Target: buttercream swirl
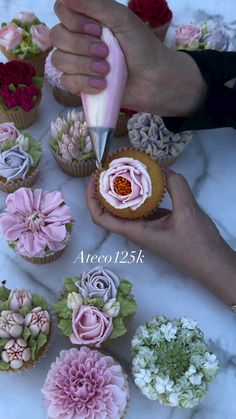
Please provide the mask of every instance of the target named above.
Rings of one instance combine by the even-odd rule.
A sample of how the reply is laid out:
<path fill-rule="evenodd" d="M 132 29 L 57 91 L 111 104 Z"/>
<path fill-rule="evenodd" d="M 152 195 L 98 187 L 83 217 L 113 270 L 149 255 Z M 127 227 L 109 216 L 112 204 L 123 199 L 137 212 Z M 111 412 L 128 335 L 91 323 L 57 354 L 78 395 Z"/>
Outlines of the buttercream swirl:
<path fill-rule="evenodd" d="M 32 157 L 22 149 L 21 145 L 17 144 L 12 147 L 11 149 L 4 151 L 0 153 L 0 176 L 10 181 L 10 180 L 25 179 L 30 169 L 30 167 L 34 165 L 34 161 Z"/>

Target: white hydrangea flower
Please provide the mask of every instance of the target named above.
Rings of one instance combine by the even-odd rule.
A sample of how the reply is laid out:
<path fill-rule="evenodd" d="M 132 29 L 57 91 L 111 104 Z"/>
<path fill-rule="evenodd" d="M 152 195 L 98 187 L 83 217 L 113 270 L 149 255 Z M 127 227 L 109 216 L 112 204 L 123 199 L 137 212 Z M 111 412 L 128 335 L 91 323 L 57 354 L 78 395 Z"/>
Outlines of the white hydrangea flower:
<path fill-rule="evenodd" d="M 198 323 L 192 319 L 188 317 L 183 317 L 181 318 L 181 322 L 183 326 L 183 328 L 185 328 L 190 330 L 194 330 L 198 325 Z"/>
<path fill-rule="evenodd" d="M 203 367 L 208 370 L 209 369 L 214 369 L 218 367 L 218 362 L 216 356 L 213 354 L 208 353 L 210 352 L 206 352 L 204 356 L 205 358 L 205 362 L 203 363 Z"/>
<path fill-rule="evenodd" d="M 196 369 L 194 365 L 190 365 L 189 369 L 185 372 L 185 376 L 188 377 L 190 377 L 196 373 Z"/>
<path fill-rule="evenodd" d="M 167 341 L 169 342 L 174 339 L 176 339 L 176 337 L 177 327 L 171 324 L 173 323 L 169 322 L 166 324 L 162 324 L 161 328 L 160 329 L 164 336 Z"/>
<path fill-rule="evenodd" d="M 155 387 L 158 393 L 161 394 L 165 393 L 167 391 L 171 392 L 174 383 L 170 379 L 168 376 L 163 379 L 161 377 L 157 376 L 155 382 L 156 380 L 156 384 Z"/>
<path fill-rule="evenodd" d="M 142 388 L 151 382 L 152 378 L 150 370 L 146 369 L 140 369 L 135 375 L 135 381 L 136 385 L 137 385 Z"/>
<path fill-rule="evenodd" d="M 172 392 L 174 393 L 170 393 L 169 398 L 170 407 L 171 406 L 178 406 L 179 400 L 179 393 L 177 392 Z"/>
<path fill-rule="evenodd" d="M 202 380 L 203 375 L 200 371 L 199 373 L 194 375 L 190 376 L 189 381 L 190 379 L 191 384 L 196 385 L 200 385 Z"/>

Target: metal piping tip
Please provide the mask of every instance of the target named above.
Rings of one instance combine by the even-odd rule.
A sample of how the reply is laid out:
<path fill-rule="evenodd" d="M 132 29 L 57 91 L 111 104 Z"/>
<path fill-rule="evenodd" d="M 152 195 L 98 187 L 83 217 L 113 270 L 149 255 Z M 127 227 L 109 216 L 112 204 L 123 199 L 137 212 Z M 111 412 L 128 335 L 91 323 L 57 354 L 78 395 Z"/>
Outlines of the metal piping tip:
<path fill-rule="evenodd" d="M 94 127 L 90 127 L 89 130 L 96 156 L 98 169 L 101 169 L 107 157 L 109 150 L 114 131 L 114 129 L 110 128 Z"/>

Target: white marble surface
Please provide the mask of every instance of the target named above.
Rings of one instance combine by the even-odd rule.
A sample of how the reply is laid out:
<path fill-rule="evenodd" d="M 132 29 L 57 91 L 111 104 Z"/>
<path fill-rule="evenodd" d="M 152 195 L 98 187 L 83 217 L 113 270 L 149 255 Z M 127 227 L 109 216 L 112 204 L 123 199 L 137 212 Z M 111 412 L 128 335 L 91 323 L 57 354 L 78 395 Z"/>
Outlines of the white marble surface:
<path fill-rule="evenodd" d="M 133 282 L 138 308 L 127 335 L 111 348 L 112 353 L 129 369 L 130 341 L 137 326 L 156 314 L 162 314 L 170 317 L 191 316 L 197 320 L 220 359 L 220 373 L 211 387 L 209 395 L 198 407 L 192 410 L 170 409 L 145 399 L 131 383 L 131 400 L 126 419 L 232 419 L 236 417 L 235 379 L 236 363 L 236 321 L 230 311 L 213 296 L 190 278 L 185 276 L 146 251 L 144 265 L 122 265 L 110 266 L 120 274 Z M 59 170 L 51 156 L 47 144 L 50 121 L 56 118 L 57 114 L 64 111 L 52 98 L 49 88 L 46 84 L 38 121 L 28 130 L 43 143 L 44 155 L 40 174 L 35 186 L 50 190 L 58 189 L 64 193 L 66 201 L 72 206 L 77 222 L 74 230 L 71 244 L 59 260 L 46 266 L 33 266 L 22 260 L 14 254 L 0 236 L 0 280 L 6 280 L 9 287 L 22 286 L 45 295 L 51 302 L 55 300 L 61 288 L 63 277 L 77 274 L 89 267 L 72 263 L 80 251 L 98 254 L 114 254 L 117 250 L 136 249 L 134 245 L 118 235 L 110 234 L 93 224 L 86 207 L 85 194 L 87 180 L 69 178 Z M 216 223 L 225 239 L 236 249 L 236 220 L 235 216 L 236 194 L 235 190 L 236 178 L 235 166 L 236 146 L 236 131 L 229 129 L 198 133 L 191 144 L 174 166 L 175 170 L 184 174 L 188 179 L 199 202 Z M 70 347 L 70 343 L 56 333 L 56 337 L 45 358 L 30 371 L 14 375 L 0 374 L 0 419 L 47 419 L 40 391 L 50 364 L 62 348 Z M 235 0 L 211 0 L 194 2 L 190 0 L 170 0 L 169 4 L 174 12 L 173 26 L 185 22 L 208 19 L 224 23 L 234 31 L 236 19 Z M 51 26 L 56 20 L 53 11 L 53 0 L 42 0 L 36 3 L 29 0 L 0 0 L 1 20 L 7 20 L 20 10 L 33 10 L 46 22 Z M 0 194 L 0 211 L 4 208 L 5 194 Z M 170 44 L 174 29 L 171 29 L 168 39 Z"/>

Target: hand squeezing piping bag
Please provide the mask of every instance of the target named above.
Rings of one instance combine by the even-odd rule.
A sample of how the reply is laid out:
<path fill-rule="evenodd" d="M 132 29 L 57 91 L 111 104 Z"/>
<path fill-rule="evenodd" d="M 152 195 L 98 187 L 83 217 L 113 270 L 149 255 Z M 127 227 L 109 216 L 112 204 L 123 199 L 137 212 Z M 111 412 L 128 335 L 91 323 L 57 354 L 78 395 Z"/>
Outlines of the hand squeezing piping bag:
<path fill-rule="evenodd" d="M 92 95 L 88 94 L 81 94 L 82 101 L 86 120 L 93 143 L 98 165 L 101 168 L 106 159 L 117 122 L 128 76 L 128 73 L 125 58 L 118 41 L 109 28 L 103 27 L 101 39 L 106 43 L 109 49 L 109 55 L 107 59 L 110 65 L 110 71 L 107 77 L 107 86 L 105 90 L 97 94 Z"/>

